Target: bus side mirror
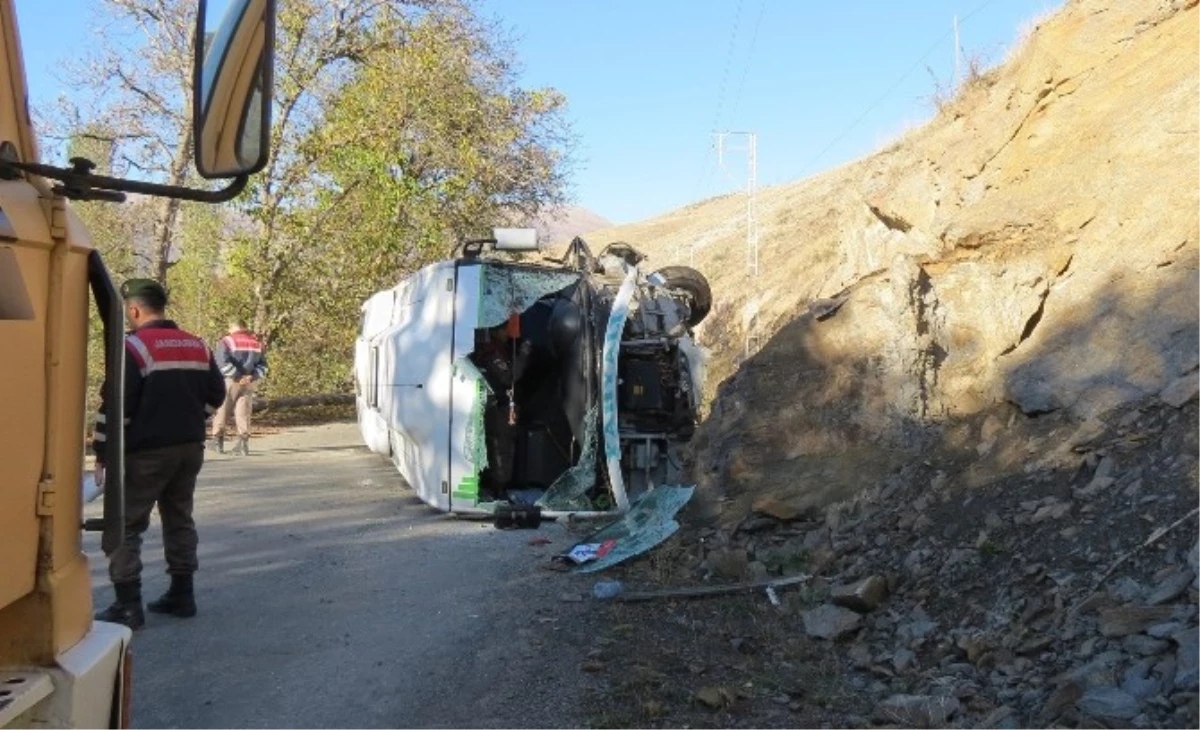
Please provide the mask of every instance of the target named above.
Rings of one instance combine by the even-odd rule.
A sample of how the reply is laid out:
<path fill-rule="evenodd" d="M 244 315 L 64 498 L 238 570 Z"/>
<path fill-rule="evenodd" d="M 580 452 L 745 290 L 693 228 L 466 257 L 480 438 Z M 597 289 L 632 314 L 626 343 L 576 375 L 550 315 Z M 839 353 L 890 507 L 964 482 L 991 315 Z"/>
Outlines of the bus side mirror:
<path fill-rule="evenodd" d="M 539 251 L 541 247 L 538 238 L 538 233 L 536 229 L 528 228 L 493 228 L 494 248 L 499 251 L 515 251 L 524 252 Z"/>
<path fill-rule="evenodd" d="M 193 80 L 193 144 L 196 168 L 202 177 L 209 179 L 245 176 L 261 171 L 269 159 L 270 143 L 276 3 L 272 0 L 230 0 L 224 16 L 218 20 L 208 17 L 208 0 L 200 0 L 196 26 Z"/>

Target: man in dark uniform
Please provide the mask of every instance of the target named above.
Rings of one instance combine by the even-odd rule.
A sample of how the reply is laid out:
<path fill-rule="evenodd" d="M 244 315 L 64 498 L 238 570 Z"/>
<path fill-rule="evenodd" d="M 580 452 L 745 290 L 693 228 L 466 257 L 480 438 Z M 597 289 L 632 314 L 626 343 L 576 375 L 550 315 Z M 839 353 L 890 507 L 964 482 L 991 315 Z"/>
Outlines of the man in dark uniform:
<path fill-rule="evenodd" d="M 508 333 L 504 324 L 483 333 L 470 357 L 483 374 L 491 390 L 484 409 L 484 415 L 490 485 L 498 499 L 511 485 L 515 453 L 517 416 L 514 398 L 514 387 L 524 374 L 533 345 L 527 340 L 518 345 Z"/>
<path fill-rule="evenodd" d="M 196 615 L 192 577 L 197 568 L 197 535 L 192 515 L 195 481 L 203 463 L 206 419 L 225 401 L 225 383 L 204 340 L 180 329 L 163 315 L 168 301 L 164 288 L 152 279 L 131 279 L 122 286 L 127 319 L 134 329 L 126 337 L 126 364 L 124 381 L 126 469 L 124 542 L 109 556 L 109 572 L 116 594 L 116 603 L 95 615 L 98 620 L 121 623 L 135 630 L 144 624 L 141 590 L 141 542 L 156 503 L 163 526 L 163 541 L 171 584 L 167 592 L 147 607 L 152 611 L 186 618 Z M 103 402 L 93 435 L 97 484 L 103 486 L 106 455 L 106 429 L 122 425 L 105 423 Z M 102 390 L 102 398 L 108 400 L 107 382 Z"/>

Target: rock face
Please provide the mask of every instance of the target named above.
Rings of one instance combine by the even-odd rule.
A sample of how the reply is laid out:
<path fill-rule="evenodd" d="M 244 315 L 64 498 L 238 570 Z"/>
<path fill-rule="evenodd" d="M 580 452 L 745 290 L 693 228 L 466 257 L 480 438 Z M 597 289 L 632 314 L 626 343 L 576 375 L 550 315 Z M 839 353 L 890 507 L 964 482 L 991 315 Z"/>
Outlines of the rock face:
<path fill-rule="evenodd" d="M 1128 407 L 1094 417 L 1081 441 L 1078 426 L 1059 414 L 1036 419 L 1043 431 L 1022 434 L 1020 451 L 1028 468 L 989 483 L 974 484 L 967 479 L 978 460 L 953 461 L 954 455 L 934 449 L 825 512 L 823 524 L 779 521 L 755 531 L 704 529 L 708 565 L 716 555 L 743 554 L 777 574 L 799 572 L 813 576 L 803 590 L 778 593 L 780 604 L 767 609 L 789 633 L 797 611 L 814 650 L 830 653 L 829 674 L 839 675 L 876 724 L 907 727 L 1191 727 L 1200 722 L 1200 657 L 1197 519 L 1179 521 L 1199 505 L 1200 403 L 1191 400 L 1178 410 L 1151 394 Z M 997 416 L 967 433 L 991 440 L 996 452 L 1008 448 L 1010 421 Z M 850 717 L 831 716 L 824 724 L 850 724 Z"/>
<path fill-rule="evenodd" d="M 741 519 L 754 499 L 766 494 L 797 509 L 821 508 L 851 496 L 974 417 L 1010 404 L 1027 417 L 1059 412 L 1078 422 L 1148 396 L 1182 406 L 1198 391 L 1200 236 L 1195 215 L 1200 199 L 1192 172 L 1200 150 L 1192 113 L 1200 101 L 1200 80 L 1193 61 L 1197 5 L 1184 0 L 1145 4 L 1079 0 L 1045 22 L 1012 61 L 971 85 L 931 123 L 869 158 L 759 195 L 761 258 L 759 273 L 748 275 L 742 258 L 744 201 L 730 195 L 655 219 L 598 233 L 598 241 L 628 240 L 662 263 L 693 260 L 714 285 L 714 307 L 699 336 L 713 352 L 707 395 L 716 397 L 695 441 L 696 475 L 702 494 L 733 498 L 732 519 Z M 1019 471 L 1026 455 L 1010 448 L 1007 414 L 1002 427 L 955 441 Z"/>
<path fill-rule="evenodd" d="M 757 275 L 742 267 L 744 200 L 732 195 L 610 233 L 666 263 L 691 254 L 714 286 L 714 307 L 699 336 L 711 350 L 708 415 L 692 442 L 692 470 L 708 533 L 698 578 L 714 579 L 712 555 L 742 554 L 760 573 L 810 573 L 813 583 L 763 606 L 794 638 L 798 612 L 812 651 L 826 650 L 858 717 L 828 716 L 813 724 L 983 727 L 1198 727 L 1200 583 L 1196 517 L 1200 467 L 1200 232 L 1195 164 L 1200 157 L 1200 70 L 1196 65 L 1198 0 L 1071 0 L 1001 67 L 968 86 L 934 122 L 870 157 L 801 182 L 762 191 L 758 203 L 762 257 Z"/>

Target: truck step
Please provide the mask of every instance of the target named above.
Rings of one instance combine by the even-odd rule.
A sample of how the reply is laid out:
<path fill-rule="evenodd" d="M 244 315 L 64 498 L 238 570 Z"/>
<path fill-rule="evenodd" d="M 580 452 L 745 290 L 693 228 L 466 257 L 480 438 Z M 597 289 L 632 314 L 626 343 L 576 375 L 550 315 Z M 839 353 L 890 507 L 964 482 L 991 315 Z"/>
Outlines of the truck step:
<path fill-rule="evenodd" d="M 49 673 L 35 670 L 23 671 L 0 670 L 0 727 L 8 727 L 18 718 L 53 692 L 54 686 Z"/>

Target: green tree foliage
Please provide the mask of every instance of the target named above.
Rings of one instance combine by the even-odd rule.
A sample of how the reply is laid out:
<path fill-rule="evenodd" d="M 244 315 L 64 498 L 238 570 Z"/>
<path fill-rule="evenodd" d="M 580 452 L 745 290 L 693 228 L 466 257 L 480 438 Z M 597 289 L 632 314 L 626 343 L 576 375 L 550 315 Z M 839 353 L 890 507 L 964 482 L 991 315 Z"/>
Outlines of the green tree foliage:
<path fill-rule="evenodd" d="M 172 296 L 172 314 L 182 326 L 215 341 L 231 316 L 247 317 L 269 346 L 273 365 L 267 392 L 278 396 L 335 391 L 349 386 L 353 343 L 362 300 L 430 261 L 446 257 L 460 236 L 484 232 L 498 224 L 520 224 L 564 200 L 572 146 L 562 95 L 551 89 L 524 90 L 518 83 L 512 47 L 459 0 L 290 0 L 279 4 L 271 162 L 238 202 L 220 207 L 135 199 L 121 206 L 89 202 L 75 206 L 117 279 L 144 272 L 164 279 Z M 190 82 L 170 60 L 190 49 L 185 19 L 192 0 L 103 0 L 116 18 L 97 39 L 103 74 L 96 75 L 95 104 L 68 105 L 57 117 L 58 141 L 69 140 L 68 154 L 84 154 L 112 172 L 172 182 L 196 182 L 177 164 L 191 156 L 185 115 Z M 138 58 L 139 43 L 157 50 Z"/>
<path fill-rule="evenodd" d="M 496 221 L 534 217 L 545 206 L 562 202 L 570 137 L 564 120 L 565 98 L 553 89 L 525 90 L 517 86 L 510 47 L 494 40 L 495 34 L 467 13 L 451 12 L 421 16 L 409 26 L 381 28 L 380 32 L 403 36 L 406 42 L 387 45 L 358 71 L 307 145 L 328 151 L 320 156 L 318 180 L 325 182 L 319 212 L 329 211 L 332 229 L 346 231 L 346 221 L 357 221 L 350 244 L 363 250 L 357 260 L 376 267 L 372 274 L 394 274 L 426 259 L 426 254 L 447 255 L 454 240 L 473 231 L 487 230 Z"/>
<path fill-rule="evenodd" d="M 323 124 L 313 130 L 300 149 L 314 162 L 315 204 L 290 216 L 289 223 L 304 242 L 303 253 L 289 262 L 287 284 L 274 301 L 291 320 L 277 345 L 313 367 L 300 389 L 325 389 L 348 377 L 359 304 L 373 291 L 389 286 L 429 262 L 449 256 L 460 237 L 489 230 L 496 223 L 529 221 L 544 207 L 560 203 L 564 199 L 571 141 L 563 96 L 552 89 L 526 90 L 517 86 L 512 50 L 471 14 L 455 9 L 405 19 L 389 18 L 375 29 L 375 49 L 329 106 Z"/>

